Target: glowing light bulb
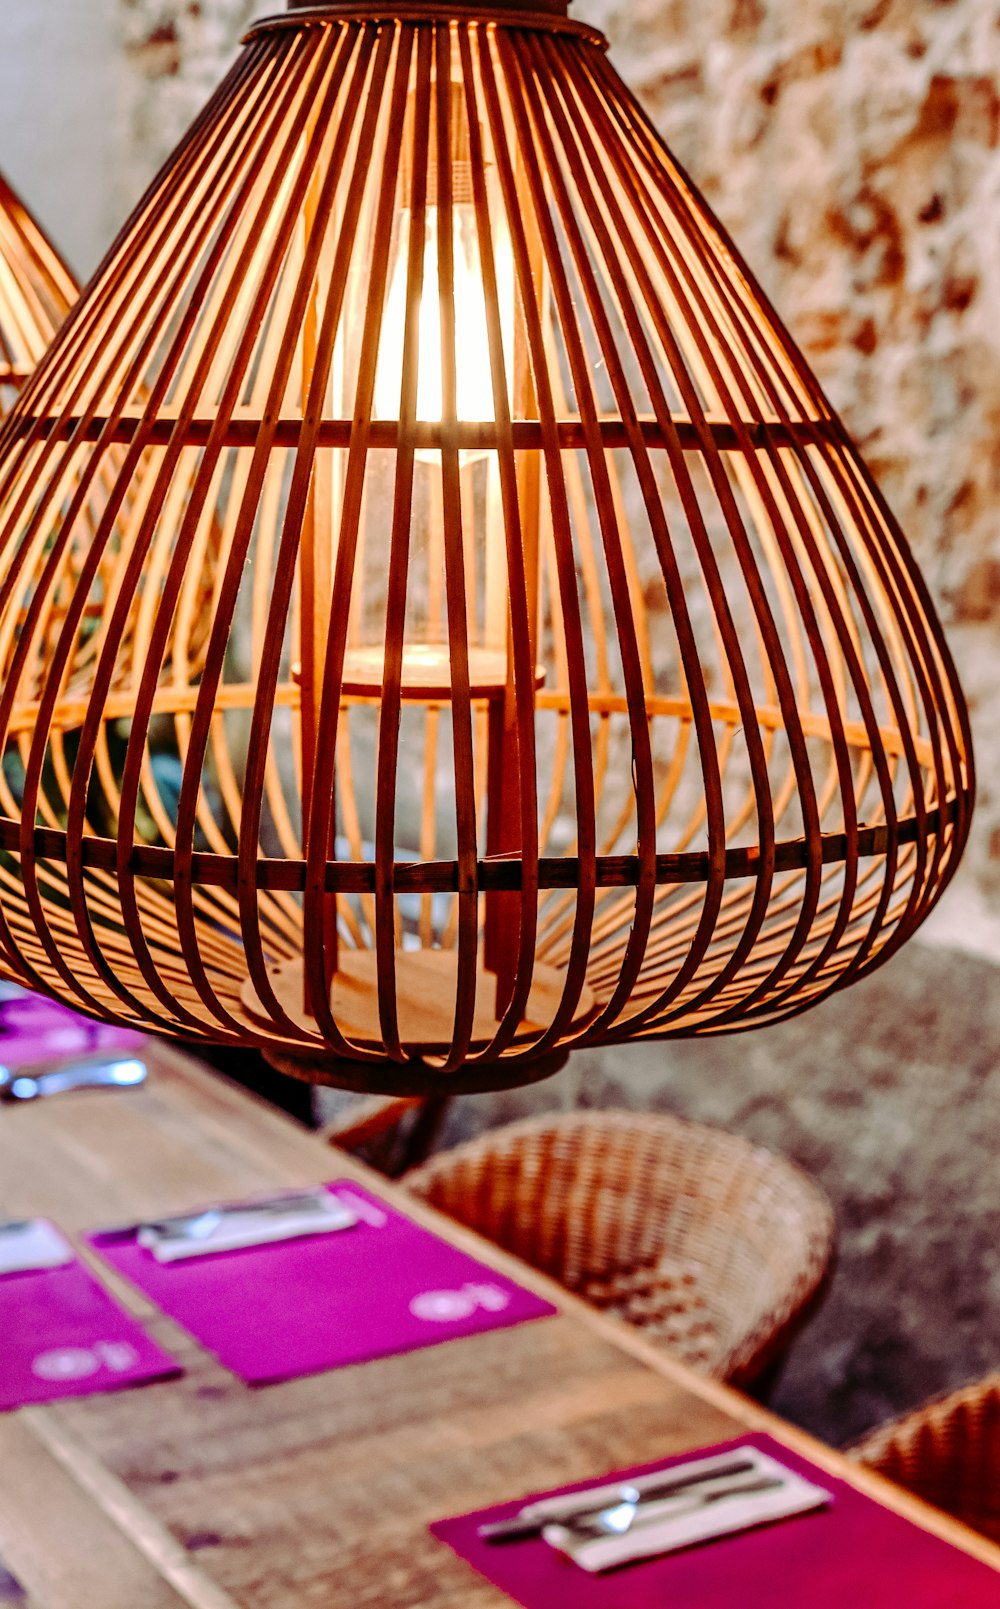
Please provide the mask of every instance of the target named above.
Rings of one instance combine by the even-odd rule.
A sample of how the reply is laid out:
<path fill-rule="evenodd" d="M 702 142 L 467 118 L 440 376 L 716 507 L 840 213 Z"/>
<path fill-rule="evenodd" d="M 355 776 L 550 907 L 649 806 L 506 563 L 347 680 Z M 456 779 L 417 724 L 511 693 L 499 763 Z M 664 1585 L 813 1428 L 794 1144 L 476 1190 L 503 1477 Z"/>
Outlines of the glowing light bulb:
<path fill-rule="evenodd" d="M 462 422 L 491 422 L 495 417 L 493 381 L 485 295 L 474 208 L 460 203 L 452 208 L 457 419 Z M 436 206 L 426 208 L 422 284 L 418 312 L 418 366 L 416 416 L 420 423 L 440 423 L 443 416 L 442 336 L 439 278 L 439 212 Z M 408 293 L 408 268 L 412 212 L 404 208 L 398 218 L 395 255 L 385 307 L 375 385 L 375 415 L 383 420 L 399 418 Z M 509 238 L 498 234 L 493 241 L 505 366 L 508 376 L 512 359 L 513 265 Z"/>

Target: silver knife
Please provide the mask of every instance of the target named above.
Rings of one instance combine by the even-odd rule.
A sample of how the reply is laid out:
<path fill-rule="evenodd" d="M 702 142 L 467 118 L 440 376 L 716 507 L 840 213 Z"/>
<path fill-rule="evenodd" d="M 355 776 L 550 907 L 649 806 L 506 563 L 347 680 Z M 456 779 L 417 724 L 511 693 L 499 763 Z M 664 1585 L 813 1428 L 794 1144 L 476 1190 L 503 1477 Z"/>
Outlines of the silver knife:
<path fill-rule="evenodd" d="M 552 1524 L 568 1524 L 578 1517 L 612 1509 L 617 1504 L 645 1502 L 684 1493 L 710 1481 L 750 1473 L 759 1467 L 754 1456 L 744 1455 L 686 1474 L 671 1471 L 637 1478 L 633 1482 L 611 1483 L 567 1495 L 565 1503 L 557 1507 L 548 1499 L 542 1504 L 528 1504 L 509 1519 L 485 1523 L 478 1528 L 477 1534 L 481 1540 L 492 1542 L 512 1541 L 540 1535 L 545 1525 Z"/>
<path fill-rule="evenodd" d="M 625 1535 L 648 1524 L 656 1524 L 666 1518 L 673 1518 L 730 1498 L 776 1490 L 787 1483 L 782 1476 L 762 1474 L 751 1480 L 735 1479 L 714 1487 L 677 1492 L 661 1501 L 645 1493 L 639 1502 L 624 1501 L 619 1505 L 594 1512 L 574 1515 L 561 1522 L 550 1521 L 549 1524 L 561 1524 L 576 1535 L 594 1537 Z"/>

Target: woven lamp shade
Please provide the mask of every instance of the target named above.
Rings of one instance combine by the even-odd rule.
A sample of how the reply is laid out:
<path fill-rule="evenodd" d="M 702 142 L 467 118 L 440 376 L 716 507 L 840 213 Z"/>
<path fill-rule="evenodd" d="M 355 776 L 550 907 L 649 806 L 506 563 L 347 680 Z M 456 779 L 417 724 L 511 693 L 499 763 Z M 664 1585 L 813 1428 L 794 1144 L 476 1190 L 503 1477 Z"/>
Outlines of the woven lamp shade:
<path fill-rule="evenodd" d="M 37 365 L 77 297 L 79 287 L 30 213 L 4 178 L 0 174 L 0 415 L 5 414 Z"/>
<path fill-rule="evenodd" d="M 188 1037 L 255 1045 L 299 1075 L 384 1091 L 501 1086 L 540 1077 L 575 1045 L 745 1027 L 785 1017 L 868 971 L 913 932 L 952 875 L 968 831 L 973 782 L 967 717 L 937 619 L 899 531 L 809 370 L 719 227 L 607 61 L 602 37 L 554 10 L 299 5 L 251 30 L 241 58 L 139 207 L 37 374 L 0 443 L 1 963 L 8 973 L 98 1015 Z M 71 554 L 99 501 L 80 575 Z"/>

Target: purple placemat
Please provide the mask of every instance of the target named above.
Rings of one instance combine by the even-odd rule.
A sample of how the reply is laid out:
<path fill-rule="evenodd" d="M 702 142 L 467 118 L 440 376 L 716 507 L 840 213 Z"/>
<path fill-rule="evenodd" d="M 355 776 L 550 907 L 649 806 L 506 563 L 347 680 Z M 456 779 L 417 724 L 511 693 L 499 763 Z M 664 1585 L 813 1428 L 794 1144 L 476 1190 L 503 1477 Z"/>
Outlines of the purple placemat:
<path fill-rule="evenodd" d="M 530 1497 L 557 1495 L 553 1492 L 527 1494 L 511 1502 L 431 1525 L 432 1533 L 524 1609 L 999 1609 L 1000 1574 L 870 1499 L 845 1482 L 792 1453 L 766 1435 L 753 1435 L 700 1451 L 706 1454 L 748 1444 L 758 1447 L 835 1495 L 832 1507 L 659 1558 L 625 1566 L 601 1576 L 589 1575 L 539 1538 L 493 1545 L 480 1541 L 475 1531 L 482 1522 L 513 1516 Z M 695 1455 L 691 1453 L 619 1473 L 621 1478 L 670 1467 Z M 560 1493 L 596 1483 L 590 1481 L 557 1489 Z M 618 1477 L 594 1472 L 601 1482 Z"/>
<path fill-rule="evenodd" d="M 0 1275 L 0 1410 L 124 1388 L 181 1373 L 180 1366 L 148 1337 L 143 1328 L 109 1296 L 82 1263 L 75 1261 L 60 1268 Z"/>
<path fill-rule="evenodd" d="M 27 1603 L 27 1592 L 0 1561 L 0 1604 L 16 1604 L 24 1607 Z"/>
<path fill-rule="evenodd" d="M 325 1186 L 355 1210 L 360 1220 L 354 1227 L 331 1234 L 241 1249 L 163 1265 L 137 1243 L 134 1230 L 91 1236 L 93 1247 L 246 1383 L 263 1384 L 427 1347 L 453 1338 L 509 1326 L 555 1313 L 555 1307 L 444 1241 L 351 1182 L 340 1180 Z"/>
<path fill-rule="evenodd" d="M 14 1069 L 26 1066 L 95 1057 L 104 1053 L 139 1052 L 144 1044 L 144 1037 L 137 1032 L 89 1020 L 69 1008 L 45 997 L 11 989 L 7 997 L 0 1000 L 0 1062 Z"/>

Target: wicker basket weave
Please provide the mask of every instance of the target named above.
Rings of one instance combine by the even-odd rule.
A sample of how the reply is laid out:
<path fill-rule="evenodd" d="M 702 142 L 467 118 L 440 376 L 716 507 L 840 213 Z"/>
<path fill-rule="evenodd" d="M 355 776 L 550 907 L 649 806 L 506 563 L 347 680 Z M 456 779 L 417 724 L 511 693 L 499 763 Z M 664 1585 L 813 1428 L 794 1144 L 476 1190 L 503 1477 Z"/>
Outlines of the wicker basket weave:
<path fill-rule="evenodd" d="M 596 1305 L 632 1323 L 701 1372 L 748 1385 L 781 1356 L 821 1284 L 833 1251 L 833 1220 L 829 1203 L 816 1185 L 787 1161 L 723 1131 L 668 1116 L 604 1110 L 528 1119 L 494 1131 L 434 1158 L 403 1180 L 407 1188 Z"/>
<path fill-rule="evenodd" d="M 880 1427 L 850 1449 L 850 1455 L 991 1539 L 1000 1542 L 1000 1373 L 993 1373 L 982 1380 L 929 1403 L 899 1419 Z"/>

